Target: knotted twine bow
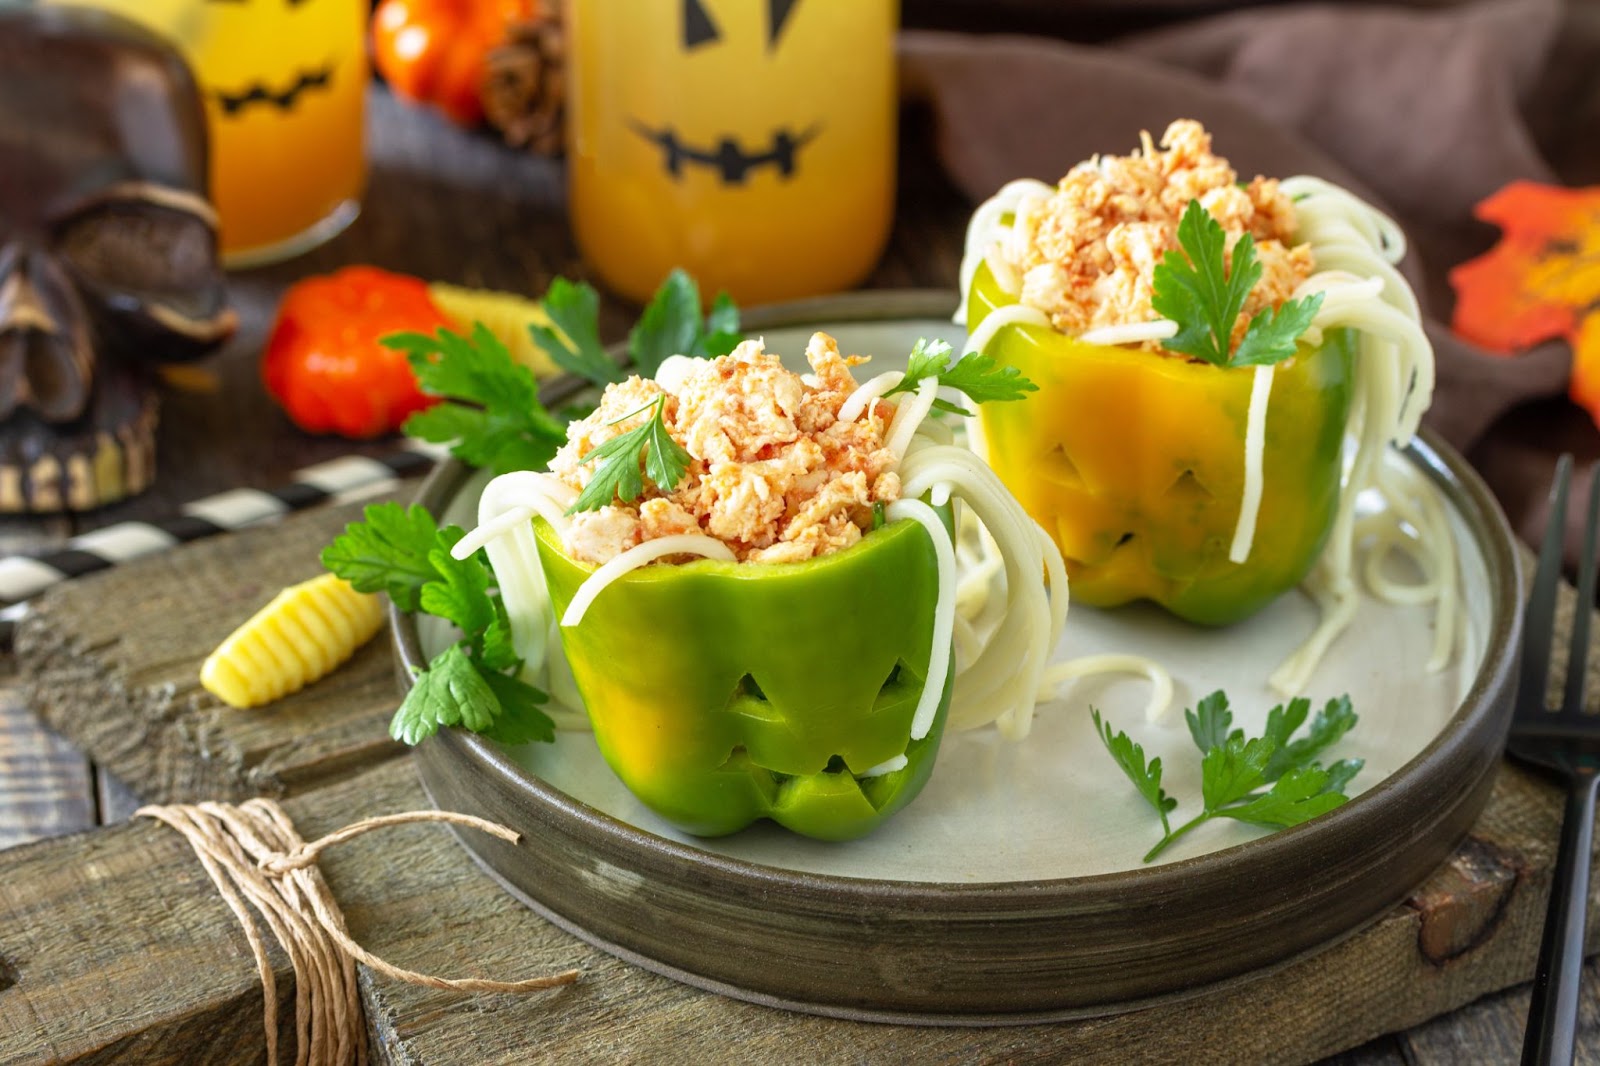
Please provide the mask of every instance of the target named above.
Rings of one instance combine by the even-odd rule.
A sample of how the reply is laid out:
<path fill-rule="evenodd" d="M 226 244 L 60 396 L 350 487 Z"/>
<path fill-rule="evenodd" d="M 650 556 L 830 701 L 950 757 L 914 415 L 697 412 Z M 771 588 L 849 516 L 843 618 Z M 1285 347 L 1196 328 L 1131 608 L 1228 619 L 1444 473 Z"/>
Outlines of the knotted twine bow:
<path fill-rule="evenodd" d="M 277 998 L 275 977 L 260 932 L 244 906 L 247 900 L 259 913 L 290 957 L 295 977 L 297 1066 L 366 1064 L 366 1040 L 356 983 L 356 961 L 392 978 L 428 987 L 461 991 L 526 993 L 572 983 L 579 976 L 576 970 L 515 982 L 480 979 L 445 979 L 396 967 L 366 951 L 349 937 L 344 919 L 315 862 L 321 850 L 372 830 L 399 824 L 439 822 L 470 826 L 515 844 L 520 836 L 504 826 L 468 815 L 439 811 L 415 811 L 364 819 L 307 844 L 279 805 L 268 799 L 253 799 L 239 805 L 216 803 L 140 807 L 134 815 L 158 819 L 185 836 L 245 933 L 253 952 L 264 993 L 264 1020 L 268 1063 L 277 1064 Z"/>

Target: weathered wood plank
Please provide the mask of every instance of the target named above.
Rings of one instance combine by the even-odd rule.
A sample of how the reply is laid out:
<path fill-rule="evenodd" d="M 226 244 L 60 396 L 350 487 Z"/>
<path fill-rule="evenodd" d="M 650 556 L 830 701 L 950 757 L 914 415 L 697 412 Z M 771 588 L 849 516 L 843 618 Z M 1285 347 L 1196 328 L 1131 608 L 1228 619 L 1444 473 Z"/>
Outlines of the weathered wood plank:
<path fill-rule="evenodd" d="M 93 766 L 96 802 L 97 823 L 101 825 L 112 825 L 128 820 L 142 802 L 122 780 L 103 767 Z"/>
<path fill-rule="evenodd" d="M 382 634 L 337 673 L 268 708 L 241 712 L 223 706 L 198 686 L 199 663 L 223 638 L 283 587 L 319 573 L 318 552 L 361 508 L 343 504 L 297 515 L 276 524 L 201 542 L 63 585 L 42 595 L 17 632 L 17 653 L 26 704 L 144 798 L 158 800 L 177 796 L 227 799 L 300 790 L 401 753 L 388 738 L 385 726 L 396 702 L 390 653 Z"/>
<path fill-rule="evenodd" d="M 0 679 L 0 849 L 37 839 L 80 830 L 96 824 L 90 767 L 84 755 L 56 733 L 44 727 L 21 700 L 9 668 Z"/>
<path fill-rule="evenodd" d="M 1416 906 L 1396 908 L 1358 936 L 1268 976 L 1181 1002 L 1084 1022 L 983 1030 L 869 1025 L 776 1011 L 693 990 L 606 956 L 551 926 L 501 892 L 441 829 L 416 826 L 358 839 L 326 854 L 323 867 L 358 940 L 392 961 L 449 975 L 524 976 L 576 963 L 586 974 L 580 985 L 529 1000 L 505 996 L 461 997 L 363 975 L 363 992 L 381 1061 L 393 1063 L 521 1063 L 546 1048 L 571 1061 L 750 1061 L 1087 1062 L 1305 1062 L 1410 1025 L 1527 976 L 1536 947 L 1548 874 L 1537 869 L 1554 842 L 1555 790 L 1513 770 L 1496 783 L 1496 802 L 1524 813 L 1492 823 L 1480 847 L 1506 863 L 1533 863 L 1509 891 L 1497 934 L 1441 964 L 1416 950 L 1428 914 Z M 0 955 L 13 984 L 0 990 L 0 1061 L 249 1062 L 260 1058 L 259 997 L 243 939 L 182 840 L 161 826 L 142 821 L 0 853 Z M 426 802 L 408 763 L 397 761 L 288 801 L 288 809 L 308 838 L 364 814 L 408 809 Z M 1421 1044 L 1418 1061 L 1498 1061 L 1477 1044 Z M 1514 827 L 1534 830 L 1522 855 L 1511 855 L 1494 836 Z M 1346 1062 L 1394 1062 L 1381 1043 Z M 1437 1039 L 1459 1039 L 1445 1022 Z"/>

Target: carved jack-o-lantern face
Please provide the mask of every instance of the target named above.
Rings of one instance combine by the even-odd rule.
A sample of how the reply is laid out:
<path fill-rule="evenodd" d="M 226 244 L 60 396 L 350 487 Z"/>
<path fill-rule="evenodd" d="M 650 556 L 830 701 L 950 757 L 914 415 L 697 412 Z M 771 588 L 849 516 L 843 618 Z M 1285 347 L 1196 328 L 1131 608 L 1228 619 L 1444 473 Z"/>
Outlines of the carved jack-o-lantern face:
<path fill-rule="evenodd" d="M 210 123 L 212 198 L 221 216 L 223 249 L 233 264 L 241 251 L 269 259 L 266 249 L 292 239 L 359 195 L 364 178 L 362 118 L 367 75 L 362 0 L 61 0 L 122 14 L 154 29 L 180 47 L 201 86 Z"/>
<path fill-rule="evenodd" d="M 573 212 L 579 240 L 609 283 L 631 295 L 649 294 L 669 266 L 680 265 L 749 302 L 848 285 L 875 261 L 892 197 L 895 95 L 891 45 L 897 13 L 893 0 L 662 0 L 631 6 L 627 17 L 609 17 L 603 0 L 570 3 L 573 84 L 570 103 Z"/>
<path fill-rule="evenodd" d="M 148 364 L 196 357 L 230 335 L 234 325 L 217 260 L 215 216 L 205 197 L 206 140 L 197 94 L 181 59 L 165 45 L 137 27 L 93 12 L 23 8 L 0 12 L 0 511 L 87 508 L 144 488 L 153 473 L 154 401 L 145 385 Z"/>

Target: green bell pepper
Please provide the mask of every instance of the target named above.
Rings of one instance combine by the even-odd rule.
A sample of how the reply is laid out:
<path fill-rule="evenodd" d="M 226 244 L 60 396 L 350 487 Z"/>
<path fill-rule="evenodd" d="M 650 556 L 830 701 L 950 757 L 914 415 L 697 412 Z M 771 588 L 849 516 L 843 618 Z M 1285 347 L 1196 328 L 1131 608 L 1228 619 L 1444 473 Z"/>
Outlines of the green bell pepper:
<path fill-rule="evenodd" d="M 802 835 L 827 840 L 847 840 L 866 834 L 916 796 L 932 771 L 950 699 L 953 669 L 948 672 L 936 720 L 927 737 L 909 740 L 911 722 L 928 674 L 937 586 L 937 556 L 924 527 L 904 520 L 871 532 L 850 548 L 800 563 L 744 564 L 705 560 L 631 570 L 602 591 L 578 625 L 561 629 L 562 643 L 603 757 L 626 786 L 652 810 L 690 834 L 724 836 L 766 817 Z M 540 557 L 557 618 L 595 567 L 572 560 L 547 522 L 535 520 Z M 906 766 L 868 777 L 858 776 L 903 755 Z"/>
<path fill-rule="evenodd" d="M 1266 420 L 1263 491 L 1255 539 L 1247 560 L 1236 565 L 1228 556 L 1242 500 L 1245 428 L 1254 372 L 1134 349 L 1084 343 L 1048 327 L 1012 324 L 998 330 L 984 353 L 1021 370 L 1039 389 L 1018 403 L 982 406 L 978 411 L 989 463 L 1029 514 L 1054 538 L 1066 561 L 1074 600 L 1103 607 L 1148 598 L 1189 621 L 1220 626 L 1245 618 L 1303 580 L 1323 550 L 1339 504 L 1342 446 L 1352 397 L 1355 338 L 1348 330 L 1328 330 L 1320 348 L 1305 347 L 1275 370 Z M 969 328 L 976 329 L 995 308 L 1012 304 L 985 264 L 977 271 L 968 297 Z"/>

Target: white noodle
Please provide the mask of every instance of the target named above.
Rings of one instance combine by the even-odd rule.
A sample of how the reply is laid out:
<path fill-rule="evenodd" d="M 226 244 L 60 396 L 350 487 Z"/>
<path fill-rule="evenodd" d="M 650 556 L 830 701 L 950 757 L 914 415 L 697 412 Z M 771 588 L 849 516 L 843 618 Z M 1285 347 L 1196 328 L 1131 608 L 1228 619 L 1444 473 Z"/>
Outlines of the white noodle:
<path fill-rule="evenodd" d="M 725 562 L 735 562 L 735 556 L 724 542 L 703 534 L 676 534 L 648 540 L 622 552 L 597 569 L 579 586 L 561 619 L 561 627 L 571 627 L 580 624 L 589 606 L 608 585 L 628 572 L 668 555 L 694 555 Z"/>
<path fill-rule="evenodd" d="M 884 447 L 897 457 L 903 457 L 919 427 L 932 409 L 938 393 L 938 378 L 930 377 L 920 383 L 915 393 L 903 399 L 897 404 L 895 413 L 886 433 Z"/>
<path fill-rule="evenodd" d="M 885 775 L 905 768 L 909 761 L 905 754 L 901 754 L 853 776 L 862 779 L 872 778 Z"/>
<path fill-rule="evenodd" d="M 1056 698 L 1060 685 L 1067 680 L 1108 673 L 1120 673 L 1142 675 L 1152 683 L 1152 692 L 1146 706 L 1146 720 L 1153 722 L 1161 718 L 1172 703 L 1174 688 L 1170 673 L 1158 662 L 1144 656 L 1129 654 L 1102 654 L 1081 657 L 1047 667 L 1042 678 L 1039 699 L 1044 701 Z"/>
<path fill-rule="evenodd" d="M 1049 318 L 1042 311 L 1027 305 L 1018 303 L 1004 305 L 990 312 L 971 334 L 967 346 L 968 351 L 983 351 L 999 330 L 1007 325 L 1030 325 L 1053 329 Z"/>
<path fill-rule="evenodd" d="M 1128 323 L 1104 326 L 1088 330 L 1079 335 L 1078 339 L 1086 343 L 1112 346 L 1170 339 L 1178 333 L 1178 323 L 1168 319 L 1158 319 L 1150 322 Z"/>
<path fill-rule="evenodd" d="M 512 632 L 513 648 L 524 663 L 523 677 L 535 680 L 549 653 L 548 624 L 552 611 L 538 553 L 537 542 L 529 518 L 532 513 L 556 512 L 546 517 L 559 532 L 568 524 L 562 512 L 577 495 L 571 487 L 546 474 L 521 470 L 496 477 L 486 485 L 480 497 L 478 510 L 479 528 L 490 527 L 495 535 L 481 539 L 493 569 Z M 457 544 L 458 549 L 469 543 L 476 531 Z M 516 521 L 504 521 L 512 513 L 520 515 Z M 457 558 L 464 557 L 476 548 L 469 547 Z"/>
<path fill-rule="evenodd" d="M 994 722 L 1009 739 L 1021 739 L 1029 733 L 1041 675 L 1064 624 L 1068 599 L 1064 565 L 1056 548 L 1002 486 L 993 472 L 968 450 L 955 446 L 923 445 L 913 449 L 901 466 L 902 493 L 915 499 L 941 482 L 948 482 L 993 539 L 1004 565 L 1006 593 L 997 627 L 956 678 L 950 725 L 956 729 L 972 729 Z M 1048 596 L 1039 578 L 1047 572 L 1052 584 Z"/>
<path fill-rule="evenodd" d="M 1054 187 L 1034 179 L 1020 179 L 1008 183 L 975 211 L 967 229 L 959 280 L 959 304 L 952 321 L 959 325 L 966 324 L 966 301 L 978 264 L 994 241 L 1003 216 L 1015 213 L 1024 196 L 1049 196 L 1055 191 Z"/>
<path fill-rule="evenodd" d="M 665 392 L 672 395 L 679 394 L 689 375 L 699 368 L 703 368 L 706 364 L 705 360 L 683 355 L 672 355 L 662 361 L 655 374 L 654 379 L 657 385 Z"/>
<path fill-rule="evenodd" d="M 853 422 L 877 400 L 901 383 L 905 376 L 903 371 L 889 371 L 875 376 L 859 386 L 849 395 L 839 409 L 837 420 L 841 422 Z"/>
<path fill-rule="evenodd" d="M 1273 367 L 1269 365 L 1255 367 L 1248 409 L 1245 443 L 1243 488 L 1240 510 L 1229 554 L 1230 562 L 1245 563 L 1251 551 L 1264 484 L 1265 433 L 1267 409 L 1273 378 Z"/>
<path fill-rule="evenodd" d="M 937 590 L 927 676 L 912 720 L 909 738 L 916 740 L 926 737 L 933 726 L 951 667 L 954 609 L 957 580 L 953 544 L 949 533 L 936 512 L 920 499 L 904 498 L 891 503 L 886 510 L 886 517 L 893 521 L 904 519 L 916 521 L 926 529 L 934 548 L 937 561 Z"/>

